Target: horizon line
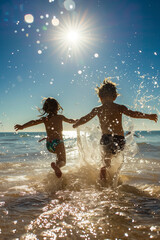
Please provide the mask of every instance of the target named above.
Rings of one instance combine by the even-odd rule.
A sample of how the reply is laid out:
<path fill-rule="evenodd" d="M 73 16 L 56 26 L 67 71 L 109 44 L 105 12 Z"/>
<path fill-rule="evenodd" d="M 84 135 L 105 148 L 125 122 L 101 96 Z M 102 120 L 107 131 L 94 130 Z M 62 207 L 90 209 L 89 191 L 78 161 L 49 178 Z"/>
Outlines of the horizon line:
<path fill-rule="evenodd" d="M 0 131 L 0 133 L 47 133 L 44 131 L 18 131 L 20 132 L 12 131 Z M 160 131 L 160 129 L 156 129 L 148 130 L 138 129 L 140 130 L 136 130 L 133 132 L 139 131 L 143 131 L 147 132 L 154 131 Z M 64 130 L 61 132 L 76 132 L 76 130 Z M 124 130 L 124 132 L 130 132 L 128 130 Z"/>

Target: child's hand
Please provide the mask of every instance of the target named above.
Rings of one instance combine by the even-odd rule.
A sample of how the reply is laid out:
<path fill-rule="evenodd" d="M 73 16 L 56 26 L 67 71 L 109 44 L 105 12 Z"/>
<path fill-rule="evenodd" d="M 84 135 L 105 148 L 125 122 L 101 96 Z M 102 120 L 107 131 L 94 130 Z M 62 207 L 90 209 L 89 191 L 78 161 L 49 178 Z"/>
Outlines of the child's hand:
<path fill-rule="evenodd" d="M 71 126 L 74 128 L 76 128 L 80 125 L 77 124 L 78 120 L 76 123 Z"/>
<path fill-rule="evenodd" d="M 18 124 L 14 126 L 14 128 L 16 131 L 24 129 L 23 128 L 23 126 Z"/>
<path fill-rule="evenodd" d="M 77 124 L 79 120 L 80 119 L 76 119 L 76 122 L 71 126 L 74 128 L 76 128 L 80 125 L 78 124 Z"/>
<path fill-rule="evenodd" d="M 157 122 L 158 121 L 158 117 L 157 114 L 150 114 L 149 119 L 154 121 Z"/>

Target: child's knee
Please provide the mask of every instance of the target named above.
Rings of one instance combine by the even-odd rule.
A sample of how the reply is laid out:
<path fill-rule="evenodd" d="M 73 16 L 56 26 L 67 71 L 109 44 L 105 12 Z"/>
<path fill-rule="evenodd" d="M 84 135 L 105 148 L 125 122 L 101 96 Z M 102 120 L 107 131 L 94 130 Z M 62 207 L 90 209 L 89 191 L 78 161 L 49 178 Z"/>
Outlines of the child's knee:
<path fill-rule="evenodd" d="M 60 168 L 66 165 L 66 161 L 58 161 L 57 160 L 56 165 Z"/>

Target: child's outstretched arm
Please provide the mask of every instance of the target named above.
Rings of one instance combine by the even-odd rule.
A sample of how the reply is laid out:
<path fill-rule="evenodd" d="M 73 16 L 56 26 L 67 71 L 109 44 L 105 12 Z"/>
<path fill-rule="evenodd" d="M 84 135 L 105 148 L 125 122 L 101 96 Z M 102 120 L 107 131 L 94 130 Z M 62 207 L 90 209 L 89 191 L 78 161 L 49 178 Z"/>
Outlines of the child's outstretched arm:
<path fill-rule="evenodd" d="M 157 114 L 146 114 L 141 112 L 135 111 L 133 111 L 127 108 L 127 107 L 123 105 L 121 106 L 122 110 L 122 113 L 133 118 L 137 118 L 146 119 L 152 120 L 156 122 L 158 121 L 158 117 Z"/>
<path fill-rule="evenodd" d="M 39 120 L 32 120 L 22 125 L 20 125 L 18 124 L 14 126 L 14 128 L 17 132 L 19 130 L 24 130 L 22 129 L 26 128 L 37 125 L 43 123 L 43 120 L 41 119 L 37 119 Z"/>
<path fill-rule="evenodd" d="M 62 120 L 65 122 L 73 124 L 77 122 L 77 120 L 73 119 L 69 119 L 64 116 L 62 116 Z"/>
<path fill-rule="evenodd" d="M 73 128 L 75 128 L 81 125 L 86 123 L 96 116 L 97 114 L 97 108 L 93 108 L 95 109 L 91 109 L 93 110 L 88 114 L 79 119 L 73 126 Z"/>

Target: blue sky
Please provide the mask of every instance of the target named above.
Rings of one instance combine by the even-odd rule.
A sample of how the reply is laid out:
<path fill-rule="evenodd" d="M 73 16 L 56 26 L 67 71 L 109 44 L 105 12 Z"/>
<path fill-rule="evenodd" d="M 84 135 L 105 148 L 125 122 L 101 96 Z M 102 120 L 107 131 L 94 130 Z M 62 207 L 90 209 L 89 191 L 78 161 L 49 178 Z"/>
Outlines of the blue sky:
<path fill-rule="evenodd" d="M 0 1 L 0 81 L 1 85 L 0 104 L 0 131 L 14 131 L 13 126 L 17 123 L 22 124 L 32 119 L 36 119 L 39 114 L 36 107 L 41 107 L 41 101 L 43 97 L 51 96 L 56 98 L 65 110 L 63 112 L 66 117 L 73 118 L 78 118 L 88 113 L 93 107 L 98 105 L 98 99 L 95 93 L 94 88 L 102 82 L 105 77 L 111 77 L 118 85 L 118 90 L 121 95 L 116 101 L 117 103 L 124 104 L 134 110 L 138 110 L 149 113 L 160 113 L 159 78 L 160 48 L 160 16 L 159 14 L 160 4 L 158 0 L 150 1 L 152 0 L 92 0 L 88 1 L 84 0 L 12 0 Z M 146 129 L 144 130 L 160 129 L 159 121 L 156 125 L 148 120 L 133 120 L 135 129 Z M 39 126 L 28 130 L 35 131 L 44 130 L 43 126 Z M 68 31 L 74 30 L 78 36 L 73 35 L 68 39 Z M 129 118 L 124 118 L 125 125 L 126 126 Z M 29 15 L 35 19 L 24 18 Z M 64 129 L 69 129 L 67 124 Z M 52 24 L 53 18 L 56 22 Z"/>

